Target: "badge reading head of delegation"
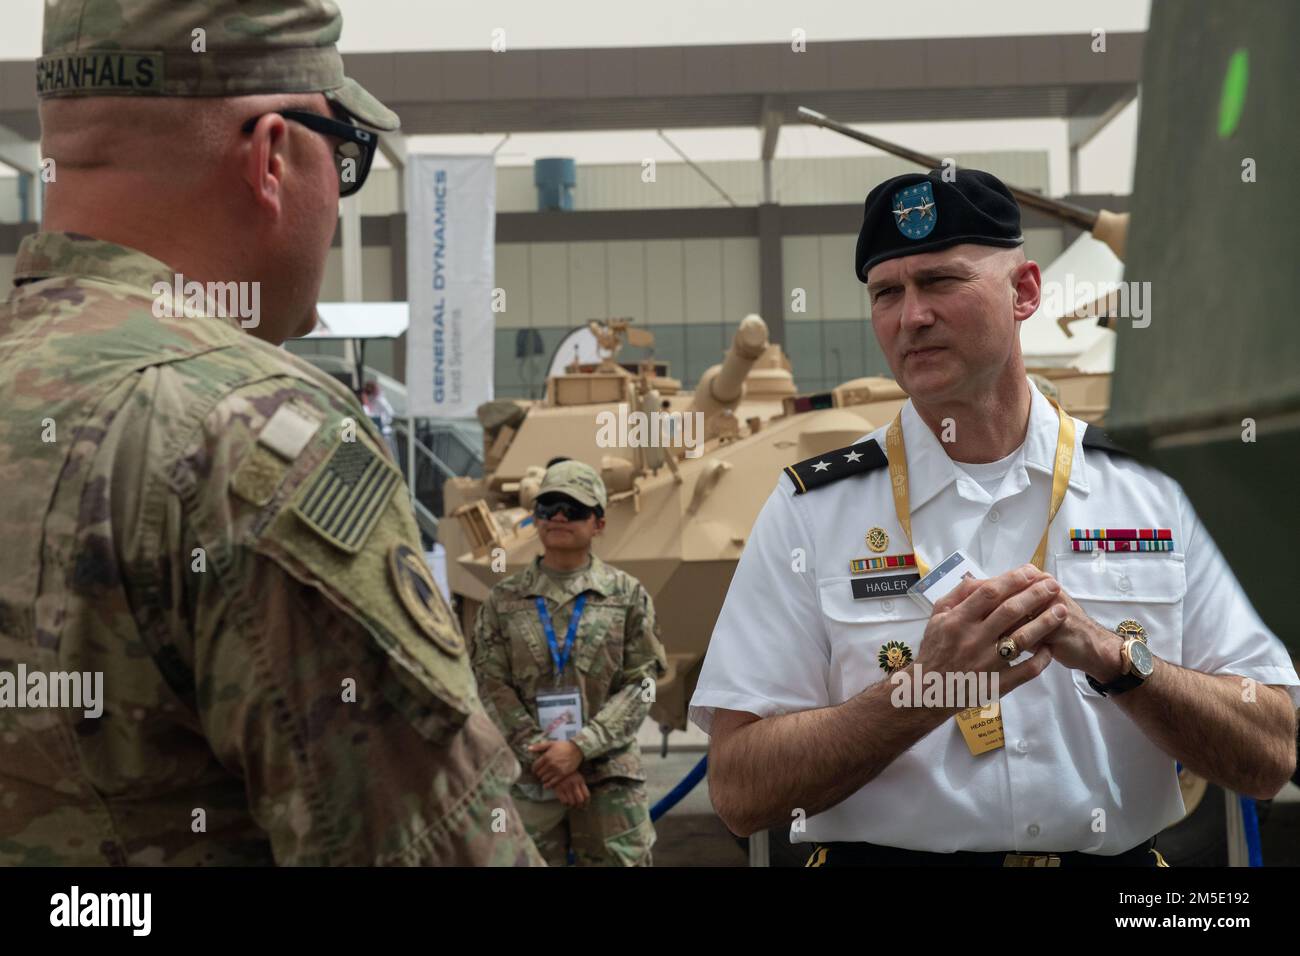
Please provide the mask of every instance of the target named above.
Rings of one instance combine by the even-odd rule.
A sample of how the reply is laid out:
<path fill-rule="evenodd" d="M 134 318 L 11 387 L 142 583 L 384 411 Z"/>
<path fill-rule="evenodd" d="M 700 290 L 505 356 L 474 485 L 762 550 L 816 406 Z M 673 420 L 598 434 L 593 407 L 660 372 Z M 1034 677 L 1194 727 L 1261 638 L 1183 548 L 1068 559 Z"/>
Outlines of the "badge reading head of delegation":
<path fill-rule="evenodd" d="M 881 646 L 878 656 L 879 666 L 888 673 L 892 673 L 912 663 L 912 650 L 905 644 L 898 641 L 891 641 Z"/>
<path fill-rule="evenodd" d="M 889 542 L 889 538 L 887 533 L 882 527 L 872 527 L 868 532 L 866 536 L 866 543 L 869 549 L 875 553 L 879 553 L 883 552 L 887 549 Z"/>

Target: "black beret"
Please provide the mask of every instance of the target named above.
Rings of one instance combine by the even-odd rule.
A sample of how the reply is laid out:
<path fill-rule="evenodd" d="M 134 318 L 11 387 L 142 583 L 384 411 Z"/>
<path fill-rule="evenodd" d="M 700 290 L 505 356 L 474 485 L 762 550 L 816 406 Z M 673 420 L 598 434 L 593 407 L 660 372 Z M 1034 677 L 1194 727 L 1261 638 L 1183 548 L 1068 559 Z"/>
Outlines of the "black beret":
<path fill-rule="evenodd" d="M 865 200 L 863 224 L 857 242 L 855 260 L 856 276 L 865 284 L 868 270 L 878 263 L 897 257 L 942 250 L 965 242 L 1011 248 L 1022 244 L 1019 206 L 1007 187 L 996 177 L 987 172 L 961 168 L 948 172 L 951 182 L 944 180 L 944 169 L 900 175 L 875 186 Z"/>

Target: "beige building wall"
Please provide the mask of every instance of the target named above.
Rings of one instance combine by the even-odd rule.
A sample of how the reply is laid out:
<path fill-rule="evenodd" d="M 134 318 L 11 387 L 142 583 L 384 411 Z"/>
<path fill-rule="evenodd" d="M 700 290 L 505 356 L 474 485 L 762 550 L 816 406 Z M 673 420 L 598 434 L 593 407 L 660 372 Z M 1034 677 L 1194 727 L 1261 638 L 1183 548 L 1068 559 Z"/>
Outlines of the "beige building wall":
<path fill-rule="evenodd" d="M 569 328 L 597 318 L 628 317 L 643 325 L 735 321 L 758 309 L 758 240 L 749 238 L 552 243 L 503 243 L 496 246 L 496 286 L 505 291 L 506 309 L 497 315 L 498 325 L 511 328 Z"/>
<path fill-rule="evenodd" d="M 574 194 L 574 210 L 724 207 L 728 201 L 695 170 L 685 163 L 656 163 L 653 182 L 643 181 L 649 171 L 639 163 L 578 165 Z M 786 205 L 860 203 L 873 185 L 891 176 L 916 171 L 919 167 L 889 155 L 865 155 L 859 157 L 791 158 L 773 160 L 773 200 Z M 1010 151 L 1006 152 L 961 152 L 951 155 L 958 165 L 989 170 L 1011 184 L 1047 193 L 1049 183 L 1049 157 L 1047 151 Z M 753 206 L 762 202 L 762 163 L 756 160 L 702 162 L 697 165 L 740 206 Z M 530 212 L 538 210 L 532 166 L 497 166 L 497 209 L 501 212 Z M 388 215 L 404 209 L 399 192 L 400 176 L 393 169 L 374 169 L 360 195 L 363 215 Z"/>

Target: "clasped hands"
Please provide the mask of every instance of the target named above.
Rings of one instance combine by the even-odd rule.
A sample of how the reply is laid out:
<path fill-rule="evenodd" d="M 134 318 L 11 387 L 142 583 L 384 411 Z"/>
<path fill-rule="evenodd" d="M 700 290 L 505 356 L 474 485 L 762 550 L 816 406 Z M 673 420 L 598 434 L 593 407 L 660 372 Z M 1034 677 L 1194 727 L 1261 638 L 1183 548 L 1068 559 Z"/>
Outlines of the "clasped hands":
<path fill-rule="evenodd" d="M 583 760 L 582 751 L 571 741 L 543 741 L 529 746 L 528 751 L 539 755 L 533 762 L 531 770 L 544 787 L 554 790 L 560 801 L 566 806 L 578 808 L 585 807 L 590 799 L 590 793 L 584 778 L 577 771 Z"/>

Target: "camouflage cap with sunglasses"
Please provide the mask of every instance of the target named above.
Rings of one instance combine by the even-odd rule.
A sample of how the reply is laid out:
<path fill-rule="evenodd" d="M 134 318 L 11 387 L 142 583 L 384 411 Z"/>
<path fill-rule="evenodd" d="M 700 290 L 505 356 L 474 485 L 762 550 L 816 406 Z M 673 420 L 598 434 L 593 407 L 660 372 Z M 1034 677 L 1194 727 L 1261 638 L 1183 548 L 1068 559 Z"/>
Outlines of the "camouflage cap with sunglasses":
<path fill-rule="evenodd" d="M 35 64 L 38 97 L 145 95 L 183 97 L 225 97 L 277 93 L 321 93 L 355 121 L 385 132 L 399 128 L 399 117 L 345 73 L 337 45 L 343 18 L 333 0 L 46 0 L 42 57 Z"/>
<path fill-rule="evenodd" d="M 607 505 L 607 496 L 604 482 L 594 468 L 583 462 L 572 460 L 567 460 L 551 466 L 546 471 L 538 491 L 538 497 L 550 493 L 562 494 L 590 507 L 598 507 L 603 511 Z"/>

